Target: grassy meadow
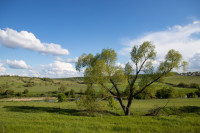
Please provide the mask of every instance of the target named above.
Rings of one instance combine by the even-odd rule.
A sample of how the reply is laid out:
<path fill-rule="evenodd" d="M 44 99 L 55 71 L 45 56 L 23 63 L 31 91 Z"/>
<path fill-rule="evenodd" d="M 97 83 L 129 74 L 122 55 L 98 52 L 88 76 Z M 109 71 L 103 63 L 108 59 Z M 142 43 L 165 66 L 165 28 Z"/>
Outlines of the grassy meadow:
<path fill-rule="evenodd" d="M 153 100 L 134 100 L 133 104 L 132 109 L 133 116 L 119 116 L 123 114 L 123 113 L 119 105 L 118 105 L 116 110 L 111 110 L 106 106 L 107 102 L 105 101 L 101 102 L 102 110 L 110 110 L 96 113 L 92 116 L 84 116 L 84 110 L 79 110 L 74 102 L 55 103 L 45 102 L 0 102 L 0 132 L 11 133 L 27 133 L 25 132 L 33 133 L 37 132 L 46 133 L 52 132 L 53 133 L 78 133 L 76 132 L 85 133 L 92 133 L 97 132 L 102 133 L 113 132 L 125 132 L 148 133 L 198 133 L 200 125 L 200 98 L 192 99 L 169 99 L 169 102 L 166 107 L 174 107 L 178 108 L 182 107 L 187 109 L 183 113 L 179 114 L 164 115 L 156 116 L 144 116 L 149 112 L 147 111 L 157 106 L 161 106 L 165 105 L 168 100 L 164 99 L 160 100 L 157 99 Z"/>
<path fill-rule="evenodd" d="M 87 85 L 83 83 L 83 78 L 71 78 L 57 79 L 53 79 L 49 81 L 45 81 L 40 78 L 33 78 L 25 77 L 11 76 L 7 77 L 0 76 L 0 86 L 5 86 L 4 89 L 11 89 L 15 91 L 16 92 L 22 92 L 26 89 L 30 90 L 29 91 L 29 95 L 28 93 L 27 96 L 39 96 L 42 94 L 48 93 L 49 92 L 58 91 L 58 89 L 62 84 L 66 86 L 67 87 L 67 91 L 69 91 L 72 89 L 76 92 L 85 91 L 87 87 Z M 192 88 L 185 88 L 173 86 L 178 84 L 181 82 L 187 83 L 188 84 L 192 83 L 196 83 L 200 85 L 200 77 L 198 76 L 187 76 L 173 75 L 175 76 L 170 76 L 165 78 L 165 80 L 161 83 L 154 83 L 155 89 L 157 90 L 162 88 L 165 86 L 169 87 L 172 86 L 179 92 L 182 93 L 187 93 L 196 91 L 198 89 Z M 30 82 L 34 84 L 35 85 L 28 87 L 24 87 Z M 100 88 L 98 85 L 94 85 L 95 90 L 100 90 Z M 120 89 L 122 90 L 126 87 L 122 88 Z"/>
<path fill-rule="evenodd" d="M 134 100 L 131 109 L 131 116 L 124 116 L 123 112 L 118 102 L 116 109 L 112 109 L 107 106 L 108 102 L 104 100 L 100 102 L 101 108 L 99 111 L 90 113 L 78 108 L 74 100 L 61 103 L 55 102 L 46 102 L 42 100 L 34 101 L 4 101 L 4 99 L 0 99 L 0 133 L 33 133 L 37 132 L 42 133 L 92 133 L 96 132 L 99 133 L 125 132 L 146 133 L 198 133 L 200 125 L 200 98 L 175 98 L 173 99 L 160 99 L 138 100 Z M 27 88 L 30 92 L 24 96 L 27 97 L 38 97 L 47 95 L 48 97 L 49 92 L 58 91 L 58 88 L 64 84 L 69 92 L 72 88 L 77 93 L 81 91 L 85 92 L 87 85 L 83 83 L 83 78 L 57 79 L 46 80 L 39 78 L 20 77 L 16 76 L 6 77 L 0 76 L 0 85 L 6 89 L 12 89 L 15 93 L 22 92 Z M 180 93 L 187 93 L 196 91 L 198 89 L 192 88 L 183 88 L 175 86 L 181 82 L 190 83 L 200 83 L 200 77 L 190 76 L 183 76 L 175 75 L 170 77 L 166 77 L 164 82 L 154 82 L 155 89 L 158 90 L 166 86 L 168 87 L 172 87 Z M 149 116 L 150 110 L 166 106 L 157 116 Z M 95 90 L 100 90 L 100 86 L 94 85 Z M 33 83 L 33 87 L 25 87 L 29 83 Z M 122 91 L 125 88 L 121 88 Z"/>

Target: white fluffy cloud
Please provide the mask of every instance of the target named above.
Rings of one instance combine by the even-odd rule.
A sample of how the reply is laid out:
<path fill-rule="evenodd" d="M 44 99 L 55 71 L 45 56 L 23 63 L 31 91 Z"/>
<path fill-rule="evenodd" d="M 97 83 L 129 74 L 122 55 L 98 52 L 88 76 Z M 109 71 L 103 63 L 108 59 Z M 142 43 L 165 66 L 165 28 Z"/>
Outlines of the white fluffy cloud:
<path fill-rule="evenodd" d="M 116 65 L 116 66 L 120 67 L 125 68 L 125 65 L 120 63 L 121 62 L 117 62 Z"/>
<path fill-rule="evenodd" d="M 168 50 L 173 49 L 177 50 L 183 55 L 184 59 L 188 60 L 193 57 L 194 57 L 196 53 L 200 53 L 200 21 L 194 21 L 193 23 L 183 26 L 177 25 L 170 27 L 166 30 L 162 31 L 147 33 L 147 34 L 136 39 L 131 40 L 125 43 L 127 47 L 126 47 L 120 51 L 120 54 L 125 55 L 130 55 L 129 53 L 134 45 L 138 45 L 145 41 L 152 41 L 153 43 L 156 47 L 156 49 L 158 60 L 161 60 L 165 56 L 168 51 Z M 193 63 L 189 65 L 193 66 L 195 62 L 191 62 L 189 63 Z"/>
<path fill-rule="evenodd" d="M 67 58 L 69 59 L 65 59 L 58 57 L 56 57 L 57 60 L 62 62 L 69 63 L 76 63 L 78 61 L 78 57 L 74 58 L 75 59 Z"/>
<path fill-rule="evenodd" d="M 6 71 L 6 69 L 0 61 L 0 74 L 4 74 Z"/>
<path fill-rule="evenodd" d="M 189 62 L 191 65 L 190 66 L 190 70 L 193 71 L 200 71 L 200 53 L 196 53 L 192 58 L 190 58 Z"/>
<path fill-rule="evenodd" d="M 17 69 L 27 69 L 31 67 L 27 65 L 25 61 L 21 60 L 14 60 L 12 61 L 7 59 L 6 62 L 6 63 L 10 68 Z"/>
<path fill-rule="evenodd" d="M 44 54 L 61 55 L 68 55 L 69 53 L 70 52 L 66 49 L 63 49 L 59 44 L 49 43 L 44 43 L 40 42 L 40 40 L 35 37 L 34 34 L 26 31 L 21 31 L 19 32 L 15 30 L 8 28 L 5 30 L 0 29 L 0 43 L 1 43 L 7 47 L 12 48 L 20 47 L 23 48 L 35 51 L 37 51 Z"/>
<path fill-rule="evenodd" d="M 80 76 L 78 72 L 77 72 L 72 64 L 59 61 L 54 61 L 53 63 L 46 65 L 40 65 L 44 68 L 41 75 L 43 75 L 45 77 L 71 77 Z"/>

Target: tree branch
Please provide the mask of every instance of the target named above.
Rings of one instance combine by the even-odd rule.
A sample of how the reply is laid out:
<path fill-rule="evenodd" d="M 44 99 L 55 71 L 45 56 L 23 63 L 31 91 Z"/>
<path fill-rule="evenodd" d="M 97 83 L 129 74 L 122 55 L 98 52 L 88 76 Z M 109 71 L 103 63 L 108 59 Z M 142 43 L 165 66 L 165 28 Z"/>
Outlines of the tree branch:
<path fill-rule="evenodd" d="M 110 77 L 110 80 L 114 87 L 117 92 L 117 94 L 121 99 L 121 96 L 116 84 L 114 82 Z"/>
<path fill-rule="evenodd" d="M 110 89 L 105 86 L 104 84 L 99 82 L 99 83 L 102 87 L 110 92 L 113 96 L 118 96 L 113 92 L 111 90 L 114 86 Z"/>
<path fill-rule="evenodd" d="M 134 90 L 133 86 L 135 83 L 141 70 L 143 66 L 147 60 L 149 58 L 145 58 L 145 59 L 141 65 L 139 69 L 138 71 L 138 69 L 137 62 L 136 65 L 136 75 L 135 79 L 131 82 L 130 87 L 130 96 L 128 97 L 132 97 L 132 95 Z"/>
<path fill-rule="evenodd" d="M 152 81 L 148 84 L 145 86 L 139 91 L 135 94 L 132 96 L 134 97 L 138 95 L 139 94 L 149 86 L 153 83 L 160 79 L 165 73 L 166 72 L 162 73 L 159 77 Z"/>

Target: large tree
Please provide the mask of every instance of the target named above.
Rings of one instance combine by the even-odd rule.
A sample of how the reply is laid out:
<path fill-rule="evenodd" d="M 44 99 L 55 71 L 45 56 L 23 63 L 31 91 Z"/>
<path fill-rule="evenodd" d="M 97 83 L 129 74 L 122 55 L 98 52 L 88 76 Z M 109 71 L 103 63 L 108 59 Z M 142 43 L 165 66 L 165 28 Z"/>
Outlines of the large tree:
<path fill-rule="evenodd" d="M 155 82 L 159 80 L 170 72 L 174 69 L 179 69 L 180 67 L 184 67 L 187 63 L 182 60 L 182 56 L 179 52 L 172 49 L 167 54 L 164 61 L 159 63 L 161 64 L 155 69 L 152 64 L 156 57 L 155 47 L 150 41 L 144 41 L 141 45 L 133 47 L 131 53 L 130 52 L 132 63 L 126 63 L 124 70 L 122 67 L 116 66 L 117 54 L 113 49 L 103 49 L 101 53 L 96 55 L 88 54 L 84 54 L 80 56 L 76 65 L 76 70 L 81 71 L 82 68 L 85 68 L 84 75 L 86 82 L 91 85 L 95 83 L 100 85 L 104 89 L 112 95 L 112 96 L 117 98 L 123 110 L 125 115 L 130 115 L 130 109 L 132 102 L 135 97 L 141 93 Z M 124 97 L 124 93 L 121 88 L 126 88 L 126 95 Z M 125 105 L 123 100 L 125 97 L 128 101 L 129 102 Z"/>

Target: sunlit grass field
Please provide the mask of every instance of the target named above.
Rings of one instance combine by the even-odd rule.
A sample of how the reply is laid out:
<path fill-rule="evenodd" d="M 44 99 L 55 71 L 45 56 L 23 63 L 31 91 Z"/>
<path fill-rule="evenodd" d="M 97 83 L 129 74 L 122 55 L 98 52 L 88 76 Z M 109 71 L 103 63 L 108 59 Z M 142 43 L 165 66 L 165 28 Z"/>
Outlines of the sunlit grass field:
<path fill-rule="evenodd" d="M 80 91 L 84 92 L 87 88 L 87 85 L 80 82 L 84 81 L 83 80 L 83 78 L 77 78 L 79 79 L 73 78 L 67 79 L 53 79 L 53 82 L 43 81 L 39 78 L 19 77 L 0 77 L 0 86 L 5 85 L 3 84 L 8 84 L 9 87 L 3 89 L 11 89 L 15 91 L 16 93 L 18 92 L 22 92 L 26 89 L 30 90 L 29 91 L 29 95 L 28 93 L 27 96 L 40 96 L 40 94 L 54 91 L 58 91 L 58 89 L 62 84 L 66 86 L 67 87 L 67 91 L 69 91 L 72 89 L 76 92 L 80 92 Z M 160 83 L 157 82 L 153 84 L 156 90 L 161 89 L 165 86 L 170 87 L 171 85 L 164 83 L 168 83 L 176 85 L 180 83 L 181 82 L 189 84 L 192 83 L 196 83 L 200 84 L 200 76 L 187 76 L 173 75 L 175 76 L 170 76 L 165 78 L 164 82 Z M 187 93 L 196 91 L 198 89 L 190 88 L 184 88 L 172 86 L 180 93 Z M 23 86 L 27 83 L 23 83 L 26 81 L 27 82 L 29 81 L 34 82 L 34 86 L 32 87 L 27 87 Z M 100 86 L 96 85 L 94 85 L 95 90 L 100 90 Z M 127 87 L 123 86 L 125 87 L 120 87 L 120 90 L 123 90 Z"/>
<path fill-rule="evenodd" d="M 192 83 L 196 83 L 200 85 L 200 76 L 188 76 L 174 75 L 175 76 L 170 76 L 165 78 L 165 82 L 167 83 L 171 83 L 172 84 L 177 85 L 181 82 L 188 84 Z"/>
<path fill-rule="evenodd" d="M 46 133 L 91 133 L 98 132 L 100 133 L 119 132 L 154 133 L 198 133 L 200 125 L 200 98 L 195 98 L 193 99 L 169 99 L 169 104 L 168 102 L 167 107 L 195 107 L 195 110 L 190 111 L 183 114 L 177 115 L 146 116 L 146 115 L 150 109 L 160 106 L 161 107 L 165 105 L 168 101 L 167 99 L 143 100 L 134 100 L 132 107 L 132 116 L 124 116 L 119 104 L 115 110 L 108 109 L 106 100 L 101 102 L 102 108 L 101 110 L 109 110 L 106 112 L 98 112 L 91 116 L 86 116 L 82 115 L 83 110 L 79 110 L 74 102 L 55 103 L 38 101 L 36 102 L 0 102 L 0 132 L 9 133 L 33 133 L 37 132 Z"/>

